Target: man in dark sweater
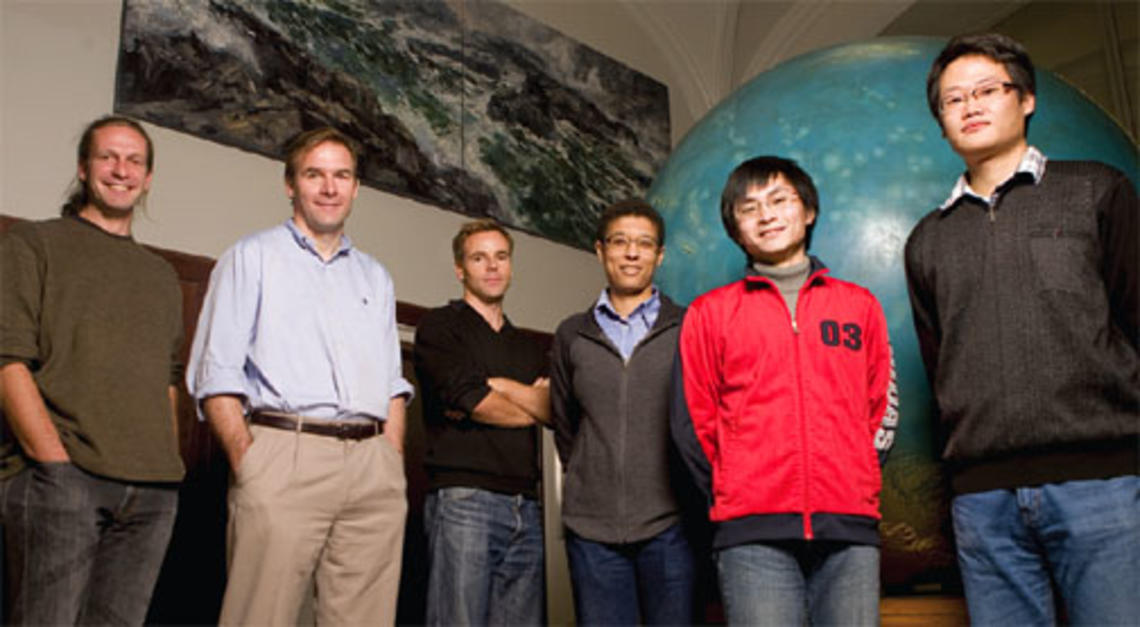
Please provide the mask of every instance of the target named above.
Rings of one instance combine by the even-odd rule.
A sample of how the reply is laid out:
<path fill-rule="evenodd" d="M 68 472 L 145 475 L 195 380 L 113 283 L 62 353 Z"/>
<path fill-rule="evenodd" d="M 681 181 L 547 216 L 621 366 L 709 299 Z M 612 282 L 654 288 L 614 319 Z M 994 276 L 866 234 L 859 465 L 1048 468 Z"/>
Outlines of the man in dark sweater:
<path fill-rule="evenodd" d="M 430 625 L 506 624 L 533 625 L 543 623 L 544 583 L 542 517 L 537 499 L 540 469 L 537 425 L 549 420 L 549 383 L 545 376 L 547 358 L 542 346 L 513 326 L 503 313 L 503 300 L 510 283 L 513 242 L 508 231 L 490 219 L 466 223 L 452 241 L 456 276 L 463 286 L 463 298 L 428 312 L 417 325 L 414 353 L 416 374 L 421 386 L 427 435 L 426 463 L 430 488 L 424 508 L 430 559 L 426 621 Z"/>
<path fill-rule="evenodd" d="M 572 315 L 558 326 L 552 351 L 551 381 L 552 415 L 559 455 L 565 470 L 563 517 L 578 625 L 686 624 L 691 622 L 694 571 L 692 554 L 681 520 L 681 508 L 671 472 L 669 449 L 669 393 L 672 368 L 684 309 L 675 304 L 652 283 L 655 272 L 664 259 L 665 227 L 661 216 L 644 200 L 627 200 L 608 207 L 599 222 L 594 248 L 606 274 L 607 286 L 586 311 Z"/>
<path fill-rule="evenodd" d="M 130 235 L 134 212 L 151 185 L 153 146 L 143 127 L 128 118 L 109 116 L 90 123 L 79 142 L 77 181 L 59 219 L 18 224 L 0 242 L 0 395 L 6 428 L 0 449 L 7 566 L 11 624 L 142 624 L 174 524 L 178 484 L 183 475 L 174 412 L 182 328 L 181 295 L 174 270 L 164 260 L 140 246 Z"/>
<path fill-rule="evenodd" d="M 927 84 L 929 106 L 950 145 L 967 166 L 946 202 L 917 224 L 906 245 L 906 268 L 918 340 L 939 408 L 945 459 L 954 491 L 952 514 L 969 611 L 974 624 L 1049 624 L 1056 621 L 1052 589 L 1058 590 L 1068 619 L 1075 624 L 1132 624 L 1140 614 L 1140 481 L 1138 474 L 1140 359 L 1137 352 L 1138 224 L 1135 188 L 1122 173 L 1100 163 L 1047 161 L 1026 139 L 1027 124 L 1036 107 L 1034 68 L 1022 46 L 1005 36 L 990 34 L 953 38 L 934 62 Z"/>

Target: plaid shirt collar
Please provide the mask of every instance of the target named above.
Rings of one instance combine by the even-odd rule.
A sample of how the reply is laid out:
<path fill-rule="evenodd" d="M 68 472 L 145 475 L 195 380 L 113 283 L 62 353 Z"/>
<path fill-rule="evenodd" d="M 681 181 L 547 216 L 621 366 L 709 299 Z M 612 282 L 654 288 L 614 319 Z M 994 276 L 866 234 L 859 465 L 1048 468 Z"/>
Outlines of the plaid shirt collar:
<path fill-rule="evenodd" d="M 988 198 L 982 196 L 971 189 L 964 172 L 957 180 L 950 195 L 938 209 L 948 210 L 957 204 L 963 197 L 968 196 L 979 200 L 988 206 L 994 203 L 1010 182 L 1018 178 L 1031 177 L 1033 184 L 1039 183 L 1044 174 L 1047 158 L 1035 147 L 1029 146 L 1014 173 L 1005 181 L 996 187 L 993 195 Z"/>

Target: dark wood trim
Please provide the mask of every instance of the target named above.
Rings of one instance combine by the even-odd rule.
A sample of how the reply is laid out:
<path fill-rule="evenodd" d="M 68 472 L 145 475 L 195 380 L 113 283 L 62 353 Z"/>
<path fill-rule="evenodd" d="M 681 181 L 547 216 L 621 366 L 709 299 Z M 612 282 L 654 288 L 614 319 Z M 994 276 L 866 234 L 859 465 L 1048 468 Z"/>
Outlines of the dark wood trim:
<path fill-rule="evenodd" d="M 429 309 L 421 306 L 397 300 L 396 307 L 396 318 L 398 323 L 413 327 L 417 327 L 419 322 Z"/>

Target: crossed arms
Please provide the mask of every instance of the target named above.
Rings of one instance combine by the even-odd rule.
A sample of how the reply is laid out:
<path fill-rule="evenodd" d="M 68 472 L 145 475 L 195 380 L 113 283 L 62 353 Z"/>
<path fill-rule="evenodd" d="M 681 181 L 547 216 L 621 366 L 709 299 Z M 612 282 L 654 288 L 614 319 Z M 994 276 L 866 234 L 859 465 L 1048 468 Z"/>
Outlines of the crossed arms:
<path fill-rule="evenodd" d="M 526 427 L 537 423 L 547 425 L 550 421 L 549 379 L 541 377 L 529 385 L 505 377 L 492 377 L 487 379 L 487 383 L 491 390 L 475 407 L 471 414 L 472 420 L 486 424 L 503 427 Z"/>
<path fill-rule="evenodd" d="M 415 340 L 415 359 L 417 375 L 426 390 L 430 389 L 438 398 L 443 408 L 443 415 L 450 420 L 471 420 L 478 423 L 505 428 L 520 428 L 550 423 L 550 387 L 548 378 L 541 376 L 529 383 L 505 377 L 490 376 L 483 365 L 476 358 L 461 329 L 439 315 L 429 315 L 420 321 Z"/>

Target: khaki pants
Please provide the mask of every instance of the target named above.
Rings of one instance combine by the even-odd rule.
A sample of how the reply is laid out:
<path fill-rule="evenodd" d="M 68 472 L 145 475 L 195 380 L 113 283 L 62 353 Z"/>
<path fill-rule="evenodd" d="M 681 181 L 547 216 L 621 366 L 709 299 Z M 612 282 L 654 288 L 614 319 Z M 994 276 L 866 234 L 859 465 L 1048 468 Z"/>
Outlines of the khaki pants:
<path fill-rule="evenodd" d="M 355 441 L 250 425 L 253 442 L 235 472 L 230 490 L 227 547 L 228 580 L 220 620 L 223 625 L 295 625 L 304 598 L 314 578 L 317 592 L 315 614 L 318 625 L 393 625 L 399 582 L 406 510 L 405 481 L 402 459 L 384 436 Z"/>

